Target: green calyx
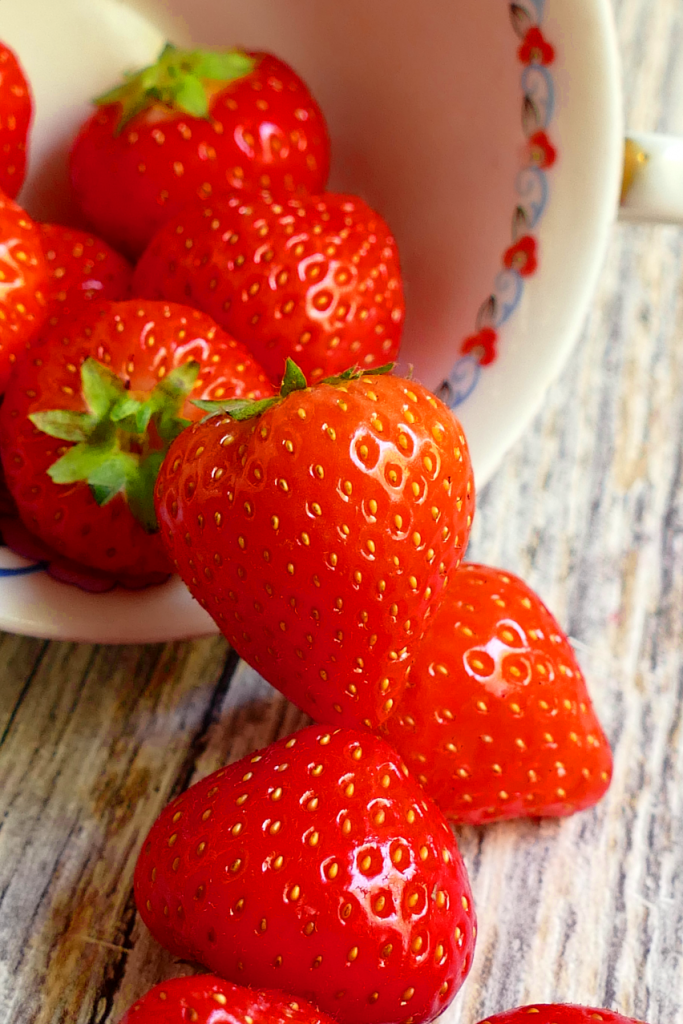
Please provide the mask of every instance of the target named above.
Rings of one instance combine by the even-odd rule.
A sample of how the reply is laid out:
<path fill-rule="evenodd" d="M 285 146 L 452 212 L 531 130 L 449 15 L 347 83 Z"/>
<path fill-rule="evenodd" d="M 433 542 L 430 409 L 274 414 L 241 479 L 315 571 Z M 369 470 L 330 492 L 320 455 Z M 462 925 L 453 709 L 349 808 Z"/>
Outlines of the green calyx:
<path fill-rule="evenodd" d="M 93 358 L 87 358 L 81 366 L 82 392 L 88 411 L 82 412 L 61 409 L 38 411 L 28 417 L 41 432 L 73 444 L 47 471 L 56 484 L 69 484 L 81 481 L 87 482 L 97 503 L 104 506 L 118 494 L 124 495 L 133 514 L 148 533 L 155 532 L 158 528 L 154 505 L 154 487 L 161 464 L 170 444 L 191 422 L 180 417 L 180 412 L 197 379 L 200 367 L 196 361 L 190 361 L 174 370 L 161 380 L 147 396 L 137 397 L 126 389 L 124 382 L 113 372 Z"/>
<path fill-rule="evenodd" d="M 123 112 L 116 128 L 117 135 L 132 118 L 155 103 L 162 103 L 174 110 L 178 110 L 199 118 L 209 118 L 209 96 L 207 92 L 207 81 L 225 84 L 243 77 L 253 71 L 256 61 L 247 54 L 238 50 L 181 50 L 167 43 L 156 63 L 126 76 L 126 82 L 94 99 L 98 107 L 120 102 Z"/>
<path fill-rule="evenodd" d="M 308 386 L 305 376 L 296 363 L 289 356 L 286 360 L 285 371 L 278 394 L 270 398 L 257 400 L 235 399 L 224 401 L 215 401 L 193 400 L 193 404 L 208 413 L 207 419 L 219 413 L 225 414 L 238 421 L 242 421 L 257 417 L 273 406 L 279 403 L 294 392 L 306 390 Z M 323 379 L 321 383 L 338 385 L 370 375 L 381 375 L 390 373 L 395 365 L 391 363 L 369 370 L 362 370 L 357 367 L 349 368 L 338 375 Z"/>

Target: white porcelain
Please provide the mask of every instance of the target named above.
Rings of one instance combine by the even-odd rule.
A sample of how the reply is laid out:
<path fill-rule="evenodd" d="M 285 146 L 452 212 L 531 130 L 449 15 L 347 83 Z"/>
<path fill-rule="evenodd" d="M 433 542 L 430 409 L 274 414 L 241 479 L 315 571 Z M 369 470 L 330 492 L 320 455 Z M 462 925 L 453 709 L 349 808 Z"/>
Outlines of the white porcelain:
<path fill-rule="evenodd" d="M 346 0 L 71 0 L 1 0 L 0 37 L 17 50 L 33 84 L 37 110 L 30 159 L 30 177 L 21 200 L 36 218 L 53 219 L 73 214 L 65 197 L 65 155 L 75 130 L 89 112 L 89 98 L 108 88 L 124 71 L 153 61 L 166 37 L 178 43 L 238 45 L 278 52 L 307 79 L 328 117 L 333 141 L 332 187 L 360 192 L 385 215 L 397 235 L 404 266 L 409 311 L 401 365 L 455 404 L 469 438 L 478 486 L 482 485 L 539 406 L 548 385 L 560 369 L 582 325 L 617 210 L 623 151 L 618 64 L 609 0 L 517 0 L 518 27 L 537 23 L 557 52 L 551 66 L 523 66 L 507 0 Z M 139 593 L 85 594 L 38 573 L 0 577 L 0 627 L 33 635 L 105 642 L 157 641 L 215 632 L 213 624 L 177 581 Z M 502 257 L 513 241 L 513 212 L 519 203 L 533 213 L 531 231 L 538 245 L 539 268 L 530 278 L 503 268 Z M 460 353 L 461 341 L 476 332 L 479 314 L 490 294 L 497 294 L 498 359 L 487 367 Z M 559 155 L 555 165 L 539 174 L 533 173 L 521 114 L 524 94 Z M 0 548 L 0 572 L 16 567 L 17 557 Z"/>

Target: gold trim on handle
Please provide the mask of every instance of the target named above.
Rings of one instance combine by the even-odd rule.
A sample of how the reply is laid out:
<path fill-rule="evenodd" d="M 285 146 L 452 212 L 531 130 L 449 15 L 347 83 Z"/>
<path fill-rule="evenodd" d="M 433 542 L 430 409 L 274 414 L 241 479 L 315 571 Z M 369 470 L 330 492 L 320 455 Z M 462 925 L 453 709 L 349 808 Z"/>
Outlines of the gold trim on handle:
<path fill-rule="evenodd" d="M 638 175 L 648 161 L 649 157 L 645 150 L 640 146 L 631 138 L 626 138 L 624 152 L 624 163 L 621 193 L 621 202 L 623 203 Z"/>

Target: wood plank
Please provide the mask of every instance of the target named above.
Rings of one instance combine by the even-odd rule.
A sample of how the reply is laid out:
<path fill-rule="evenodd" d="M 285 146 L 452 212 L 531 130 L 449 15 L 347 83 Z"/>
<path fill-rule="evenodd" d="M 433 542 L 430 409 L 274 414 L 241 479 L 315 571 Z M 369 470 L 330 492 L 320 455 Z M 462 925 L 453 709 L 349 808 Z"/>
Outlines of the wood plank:
<path fill-rule="evenodd" d="M 20 706 L 25 690 L 47 647 L 45 641 L 0 632 L 0 751 L 8 730 Z"/>
<path fill-rule="evenodd" d="M 228 645 L 214 638 L 187 644 L 122 648 L 50 643 L 7 734 L 0 771 L 0 950 L 0 1018 L 15 1021 L 89 1020 L 100 979 L 111 975 L 116 952 L 91 940 L 125 944 L 133 921 L 130 905 L 131 873 L 141 836 L 187 771 L 202 746 L 230 679 L 224 672 Z"/>

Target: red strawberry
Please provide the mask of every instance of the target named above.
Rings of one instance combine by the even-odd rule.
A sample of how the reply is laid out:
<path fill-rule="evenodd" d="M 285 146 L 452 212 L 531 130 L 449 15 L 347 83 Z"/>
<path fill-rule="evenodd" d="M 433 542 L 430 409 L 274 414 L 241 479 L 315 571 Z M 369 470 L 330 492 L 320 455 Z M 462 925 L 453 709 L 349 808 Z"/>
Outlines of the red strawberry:
<path fill-rule="evenodd" d="M 174 564 L 197 599 L 207 609 L 236 650 L 270 682 L 315 719 L 335 724 L 377 726 L 391 711 L 427 621 L 448 576 L 459 563 L 468 538 L 474 502 L 472 472 L 465 437 L 450 411 L 419 384 L 388 375 L 349 374 L 309 389 L 290 363 L 280 398 L 253 408 L 233 408 L 236 419 L 220 414 L 186 432 L 173 445 L 158 480 L 156 496 L 159 521 Z"/>
<path fill-rule="evenodd" d="M 642 1022 L 613 1011 L 571 1004 L 533 1004 L 509 1010 L 486 1018 L 481 1024 L 550 1024 L 594 1024 L 599 1021 L 605 1024 L 642 1024 Z"/>
<path fill-rule="evenodd" d="M 109 246 L 93 235 L 76 229 L 55 224 L 42 223 L 37 225 L 41 238 L 49 275 L 47 294 L 47 322 L 53 327 L 59 319 L 66 317 L 71 318 L 91 302 L 101 300 L 117 301 L 127 299 L 131 292 L 132 269 L 128 261 Z"/>
<path fill-rule="evenodd" d="M 384 727 L 385 734 L 447 817 L 455 821 L 475 823 L 519 816 L 566 815 L 596 803 L 608 787 L 612 770 L 611 750 L 593 710 L 582 674 L 568 641 L 539 597 L 517 577 L 486 566 L 466 564 L 456 573 L 428 625 L 411 670 L 410 682 L 397 710 Z"/>
<path fill-rule="evenodd" d="M 343 1024 L 370 1024 L 430 1021 L 450 1003 L 470 969 L 476 927 L 470 888 L 457 845 L 442 815 L 408 774 L 400 758 L 383 740 L 369 733 L 312 726 L 198 782 L 163 811 L 145 842 L 135 870 L 135 893 L 138 910 L 155 937 L 175 955 L 195 959 L 222 976 L 249 986 L 281 987 L 313 1002 Z"/>
<path fill-rule="evenodd" d="M 47 284 L 47 268 L 37 227 L 28 215 L 11 199 L 0 193 L 0 395 L 5 389 L 13 366 L 43 324 L 46 314 L 45 292 Z"/>
<path fill-rule="evenodd" d="M 77 203 L 98 232 L 113 245 L 134 256 L 141 252 L 156 230 L 194 196 L 206 197 L 226 189 L 267 189 L 275 194 L 322 190 L 329 171 L 329 141 L 323 115 L 304 83 L 286 63 L 269 54 L 235 51 L 182 51 L 168 45 L 155 65 L 129 77 L 126 83 L 96 100 L 99 110 L 83 125 L 71 153 L 71 175 Z"/>
<path fill-rule="evenodd" d="M 272 392 L 264 376 L 243 347 L 214 324 L 208 316 L 178 305 L 138 301 L 99 304 L 78 320 L 60 326 L 42 337 L 40 346 L 18 364 L 0 411 L 0 451 L 9 487 L 27 527 L 64 556 L 124 578 L 166 574 L 172 571 L 158 532 L 152 498 L 157 469 L 170 442 L 190 421 L 202 415 L 187 397 L 262 396 Z"/>
<path fill-rule="evenodd" d="M 42 569 L 52 578 L 92 593 L 104 593 L 112 590 L 119 586 L 132 590 L 139 590 L 164 581 L 168 576 L 168 570 L 162 574 L 158 572 L 152 572 L 146 577 L 141 575 L 121 578 L 114 574 L 92 568 L 62 556 L 29 531 L 18 516 L 14 502 L 10 499 L 12 508 L 6 508 L 3 502 L 4 495 L 0 492 L 0 535 L 5 546 L 21 557 L 33 563 L 40 563 Z"/>
<path fill-rule="evenodd" d="M 13 199 L 17 196 L 24 182 L 26 166 L 26 146 L 33 108 L 29 86 L 23 71 L 14 52 L 4 44 L 0 42 L 0 189 Z"/>
<path fill-rule="evenodd" d="M 194 203 L 160 230 L 137 266 L 134 284 L 136 294 L 185 302 L 204 311 L 246 343 L 274 382 L 281 380 L 286 356 L 292 356 L 312 384 L 355 363 L 366 369 L 383 365 L 397 356 L 404 318 L 404 302 L 397 248 L 386 223 L 358 197 L 333 193 L 275 202 L 268 196 L 232 197 L 207 205 Z"/>
<path fill-rule="evenodd" d="M 250 989 L 230 983 L 214 975 L 199 975 L 175 978 L 157 985 L 131 1006 L 121 1019 L 119 1024 L 238 1024 L 334 1024 L 333 1020 L 302 999 L 295 999 L 281 992 Z"/>

